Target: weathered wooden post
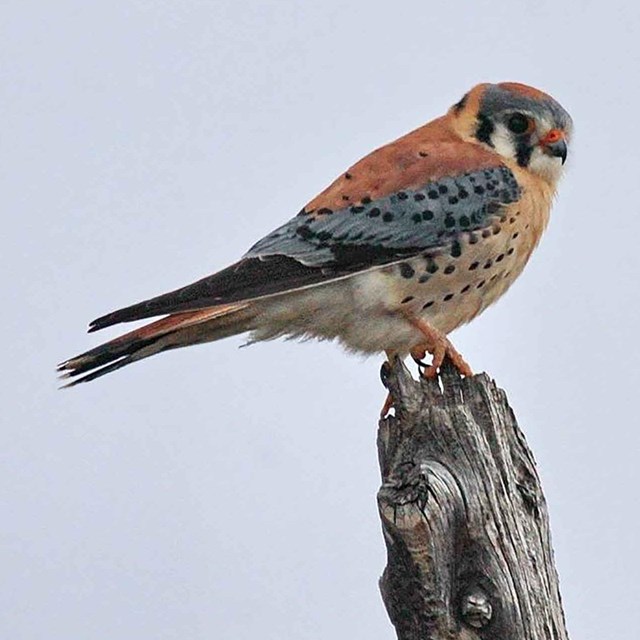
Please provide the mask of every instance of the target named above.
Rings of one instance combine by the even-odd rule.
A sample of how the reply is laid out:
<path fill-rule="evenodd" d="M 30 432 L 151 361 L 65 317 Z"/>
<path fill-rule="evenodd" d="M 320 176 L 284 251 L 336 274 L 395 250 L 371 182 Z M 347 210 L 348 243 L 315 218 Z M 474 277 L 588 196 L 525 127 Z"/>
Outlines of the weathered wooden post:
<path fill-rule="evenodd" d="M 497 640 L 568 640 L 552 552 L 547 510 L 532 456 L 503 391 L 484 373 L 463 380 L 453 368 L 446 365 L 439 380 L 414 380 L 404 365 L 398 361 L 382 370 L 383 381 L 395 399 L 396 415 L 379 421 L 378 447 L 383 482 L 377 499 L 389 559 L 379 585 L 388 612 L 400 640 L 471 640 L 477 638 Z"/>

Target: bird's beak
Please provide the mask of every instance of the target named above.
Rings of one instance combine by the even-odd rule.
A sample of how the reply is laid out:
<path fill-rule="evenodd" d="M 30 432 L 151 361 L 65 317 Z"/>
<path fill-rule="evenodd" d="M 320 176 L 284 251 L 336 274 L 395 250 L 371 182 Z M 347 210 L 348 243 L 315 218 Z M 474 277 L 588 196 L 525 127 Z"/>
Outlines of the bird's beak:
<path fill-rule="evenodd" d="M 551 129 L 540 141 L 539 143 L 544 153 L 553 157 L 559 157 L 563 165 L 566 160 L 568 151 L 565 133 L 558 129 Z"/>

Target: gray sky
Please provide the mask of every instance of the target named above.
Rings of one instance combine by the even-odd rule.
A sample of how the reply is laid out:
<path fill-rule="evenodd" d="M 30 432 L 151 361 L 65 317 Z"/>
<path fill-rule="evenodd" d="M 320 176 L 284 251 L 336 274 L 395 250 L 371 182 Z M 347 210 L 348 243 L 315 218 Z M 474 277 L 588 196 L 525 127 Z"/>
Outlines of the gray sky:
<path fill-rule="evenodd" d="M 638 541 L 638 298 L 640 215 L 638 98 L 640 8 L 637 2 L 476 1 L 472 3 L 256 0 L 96 2 L 5 0 L 0 11 L 2 146 L 0 180 L 4 214 L 0 277 L 5 305 L 0 319 L 5 380 L 0 391 L 2 409 L 0 637 L 13 640 L 52 639 L 305 639 L 394 637 L 376 587 L 386 559 L 374 501 L 379 482 L 375 446 L 377 414 L 385 395 L 378 376 L 381 359 L 348 357 L 336 345 L 275 342 L 238 351 L 241 339 L 165 354 L 73 391 L 58 392 L 53 365 L 117 332 L 86 336 L 86 322 L 115 308 L 187 283 L 235 260 L 258 238 L 296 213 L 302 205 L 361 155 L 440 114 L 476 82 L 514 80 L 538 86 L 556 97 L 575 118 L 576 136 L 549 230 L 528 268 L 505 298 L 453 338 L 473 368 L 489 372 L 506 389 L 538 462 L 550 509 L 556 557 L 570 634 L 582 640 L 628 637 L 629 616 L 637 609 Z"/>

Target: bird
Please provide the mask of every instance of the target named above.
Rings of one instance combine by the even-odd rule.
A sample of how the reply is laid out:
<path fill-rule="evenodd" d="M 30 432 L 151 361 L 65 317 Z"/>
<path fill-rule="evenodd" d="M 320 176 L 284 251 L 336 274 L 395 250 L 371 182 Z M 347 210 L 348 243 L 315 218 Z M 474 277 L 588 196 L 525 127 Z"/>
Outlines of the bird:
<path fill-rule="evenodd" d="M 119 323 L 162 317 L 57 365 L 61 376 L 70 380 L 66 386 L 87 382 L 160 352 L 246 333 L 250 344 L 280 337 L 339 341 L 350 353 L 385 354 L 388 359 L 413 357 L 425 377 L 434 378 L 447 357 L 462 376 L 472 376 L 472 370 L 447 336 L 455 329 L 473 319 L 504 294 L 522 271 L 539 242 L 549 220 L 553 198 L 566 161 L 573 125 L 568 112 L 546 92 L 518 82 L 479 83 L 448 109 L 445 114 L 370 153 L 350 167 L 288 221 L 255 243 L 237 262 L 194 283 L 104 315 L 90 323 L 89 333 Z M 388 397 L 382 415 L 394 402 Z"/>

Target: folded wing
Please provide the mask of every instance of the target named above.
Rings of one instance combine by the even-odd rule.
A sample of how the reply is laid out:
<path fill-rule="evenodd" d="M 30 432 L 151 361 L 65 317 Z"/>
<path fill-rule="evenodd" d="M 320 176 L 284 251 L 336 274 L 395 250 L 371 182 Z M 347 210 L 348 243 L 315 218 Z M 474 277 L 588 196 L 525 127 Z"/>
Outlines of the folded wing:
<path fill-rule="evenodd" d="M 519 200 L 521 192 L 515 177 L 507 167 L 496 162 L 495 156 L 475 145 L 458 140 L 426 144 L 421 129 L 376 151 L 357 163 L 304 208 L 298 215 L 255 244 L 240 261 L 214 274 L 182 288 L 110 313 L 92 322 L 90 332 L 115 324 L 158 316 L 168 316 L 101 345 L 62 363 L 59 368 L 62 375 L 73 380 L 67 386 L 91 380 L 162 351 L 219 339 L 251 330 L 260 317 L 257 300 L 323 284 L 450 244 L 463 234 L 491 226 L 503 207 Z"/>
<path fill-rule="evenodd" d="M 362 166 L 366 159 L 354 167 L 363 178 L 358 182 L 348 171 L 292 219 L 255 244 L 240 261 L 223 270 L 182 288 L 111 313 L 91 322 L 90 332 L 116 323 L 265 297 L 334 280 L 357 272 L 393 262 L 451 242 L 460 234 L 490 226 L 502 207 L 520 199 L 520 189 L 511 171 L 503 165 L 489 164 L 481 150 L 476 151 L 481 168 L 456 174 L 446 161 L 448 154 L 472 153 L 464 143 L 446 145 L 440 157 L 433 150 L 427 155 L 415 154 L 424 166 L 415 176 L 409 171 L 409 186 L 403 186 L 401 164 L 407 165 L 406 153 L 395 167 L 396 185 L 387 174 L 385 188 L 394 189 L 381 195 L 378 184 L 367 185 L 367 178 L 376 174 Z M 376 154 L 388 150 L 384 148 L 371 155 L 373 162 Z M 450 175 L 439 175 L 446 170 Z"/>

